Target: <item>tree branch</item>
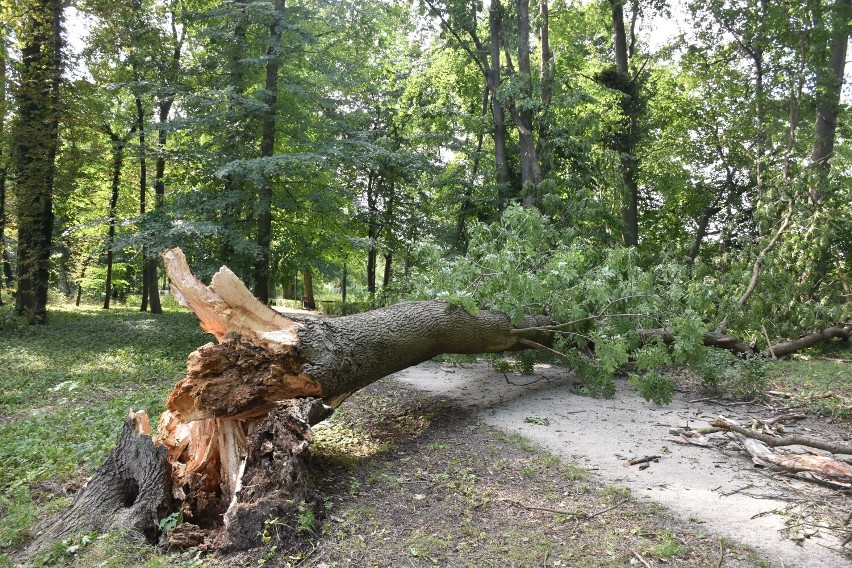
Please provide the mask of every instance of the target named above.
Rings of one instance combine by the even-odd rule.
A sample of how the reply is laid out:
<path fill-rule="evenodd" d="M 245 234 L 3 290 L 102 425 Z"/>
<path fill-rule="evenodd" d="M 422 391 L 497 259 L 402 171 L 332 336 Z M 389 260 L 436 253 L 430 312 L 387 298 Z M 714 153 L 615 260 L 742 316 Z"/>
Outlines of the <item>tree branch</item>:
<path fill-rule="evenodd" d="M 758 440 L 770 447 L 776 447 L 796 445 L 801 445 L 824 450 L 836 454 L 852 455 L 852 445 L 839 442 L 833 443 L 807 436 L 796 435 L 782 436 L 775 436 L 764 434 L 745 428 L 734 422 L 724 417 L 720 417 L 709 422 L 711 426 L 725 430 L 732 431 L 746 437 Z"/>

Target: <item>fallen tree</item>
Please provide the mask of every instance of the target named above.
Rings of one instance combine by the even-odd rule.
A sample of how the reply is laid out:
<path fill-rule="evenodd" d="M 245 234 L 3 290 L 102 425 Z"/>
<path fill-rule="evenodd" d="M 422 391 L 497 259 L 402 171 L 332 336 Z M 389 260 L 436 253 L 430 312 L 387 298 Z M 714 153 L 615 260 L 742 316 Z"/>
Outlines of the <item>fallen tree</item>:
<path fill-rule="evenodd" d="M 169 536 L 175 545 L 208 547 L 222 550 L 243 549 L 256 545 L 265 521 L 271 518 L 293 519 L 307 495 L 307 471 L 312 426 L 327 417 L 351 394 L 381 378 L 444 353 L 479 354 L 534 348 L 557 354 L 551 347 L 551 337 L 573 325 L 618 314 L 601 314 L 555 325 L 546 316 L 527 316 L 515 326 L 503 312 L 482 310 L 473 315 L 458 306 L 439 301 L 409 302 L 340 318 L 285 316 L 260 303 L 231 271 L 223 266 L 207 287 L 193 276 L 180 249 L 167 250 L 163 255 L 175 297 L 197 315 L 203 328 L 219 341 L 203 346 L 188 356 L 186 376 L 176 385 L 166 401 L 166 409 L 153 430 L 144 411 L 131 413 L 112 453 L 66 511 L 39 528 L 25 555 L 32 555 L 60 539 L 82 532 L 127 529 L 153 540 L 159 536 L 159 522 L 177 514 L 185 523 Z M 734 337 L 710 331 L 704 343 L 743 352 L 743 343 Z M 640 337 L 660 336 L 667 344 L 675 339 L 666 329 L 640 331 Z"/>
<path fill-rule="evenodd" d="M 181 250 L 172 248 L 163 254 L 175 297 L 197 315 L 204 330 L 215 336 L 219 343 L 204 345 L 189 356 L 186 375 L 173 389 L 153 435 L 145 412 L 131 413 L 111 454 L 68 509 L 40 528 L 24 555 L 29 556 L 67 536 L 83 532 L 126 529 L 155 539 L 159 520 L 179 512 L 187 526 L 175 533 L 174 542 L 227 550 L 256 546 L 265 519 L 291 518 L 307 494 L 307 468 L 312 425 L 329 416 L 352 393 L 385 376 L 443 353 L 475 354 L 549 346 L 548 318 L 528 317 L 515 327 L 504 313 L 482 310 L 474 315 L 442 301 L 404 303 L 342 318 L 286 317 L 259 302 L 230 270 L 223 266 L 207 287 L 192 275 Z"/>

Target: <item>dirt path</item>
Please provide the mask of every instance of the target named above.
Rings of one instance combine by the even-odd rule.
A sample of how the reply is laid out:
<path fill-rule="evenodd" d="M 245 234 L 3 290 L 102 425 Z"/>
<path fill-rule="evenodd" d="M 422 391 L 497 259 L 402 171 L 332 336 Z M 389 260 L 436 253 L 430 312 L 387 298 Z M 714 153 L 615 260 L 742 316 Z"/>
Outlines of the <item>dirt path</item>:
<path fill-rule="evenodd" d="M 572 393 L 577 380 L 568 370 L 539 365 L 534 376 L 520 376 L 495 372 L 485 361 L 457 366 L 429 362 L 394 375 L 394 379 L 432 395 L 450 398 L 479 412 L 484 422 L 509 432 L 519 432 L 557 456 L 584 465 L 603 480 L 631 488 L 633 495 L 664 505 L 676 515 L 702 524 L 708 531 L 750 545 L 776 566 L 807 568 L 852 566 L 849 557 L 839 553 L 840 543 L 834 534 L 811 526 L 820 523 L 820 511 L 845 517 L 852 502 L 816 485 L 769 474 L 752 466 L 750 458 L 720 434 L 711 449 L 681 445 L 669 440 L 669 427 L 691 425 L 699 428 L 721 413 L 734 418 L 757 416 L 761 408 L 740 406 L 727 407 L 688 402 L 680 395 L 666 408 L 647 403 L 632 389 L 619 381 L 617 396 L 609 400 L 592 399 Z M 626 459 L 660 454 L 660 460 L 643 469 L 623 466 Z"/>

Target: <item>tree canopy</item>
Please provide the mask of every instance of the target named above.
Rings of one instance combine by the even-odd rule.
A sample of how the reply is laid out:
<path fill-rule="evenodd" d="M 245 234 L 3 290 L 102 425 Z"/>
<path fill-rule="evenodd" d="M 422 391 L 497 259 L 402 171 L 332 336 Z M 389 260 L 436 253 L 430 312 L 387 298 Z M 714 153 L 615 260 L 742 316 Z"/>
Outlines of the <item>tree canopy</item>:
<path fill-rule="evenodd" d="M 47 300 L 124 301 L 158 312 L 164 276 L 157 265 L 161 250 L 180 245 L 196 273 L 206 278 L 225 263 L 263 300 L 331 298 L 376 306 L 404 299 L 442 299 L 470 310 L 500 309 L 517 321 L 525 314 L 549 315 L 557 341 L 550 350 L 584 372 L 590 392 L 608 394 L 614 370 L 635 360 L 636 381 L 655 391 L 654 366 L 702 360 L 711 334 L 735 338 L 752 354 L 837 325 L 848 334 L 852 315 L 852 199 L 849 104 L 845 65 L 852 9 L 849 0 L 815 0 L 795 5 L 753 0 L 716 0 L 712 2 L 523 0 L 321 1 L 87 0 L 70 7 L 40 0 L 0 3 L 0 245 L 3 261 L 0 302 L 14 290 L 19 315 L 43 324 Z"/>

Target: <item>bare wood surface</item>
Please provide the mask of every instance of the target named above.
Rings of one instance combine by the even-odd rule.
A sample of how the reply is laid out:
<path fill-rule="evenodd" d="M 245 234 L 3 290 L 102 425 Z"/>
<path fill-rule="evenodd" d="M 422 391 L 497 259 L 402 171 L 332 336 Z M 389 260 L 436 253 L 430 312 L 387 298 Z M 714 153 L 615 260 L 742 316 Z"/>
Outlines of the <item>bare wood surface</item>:
<path fill-rule="evenodd" d="M 738 434 L 740 441 L 755 463 L 791 473 L 806 472 L 816 474 L 823 478 L 846 484 L 852 484 L 852 466 L 838 460 L 824 456 L 805 454 L 782 455 L 774 453 L 761 441 Z"/>

